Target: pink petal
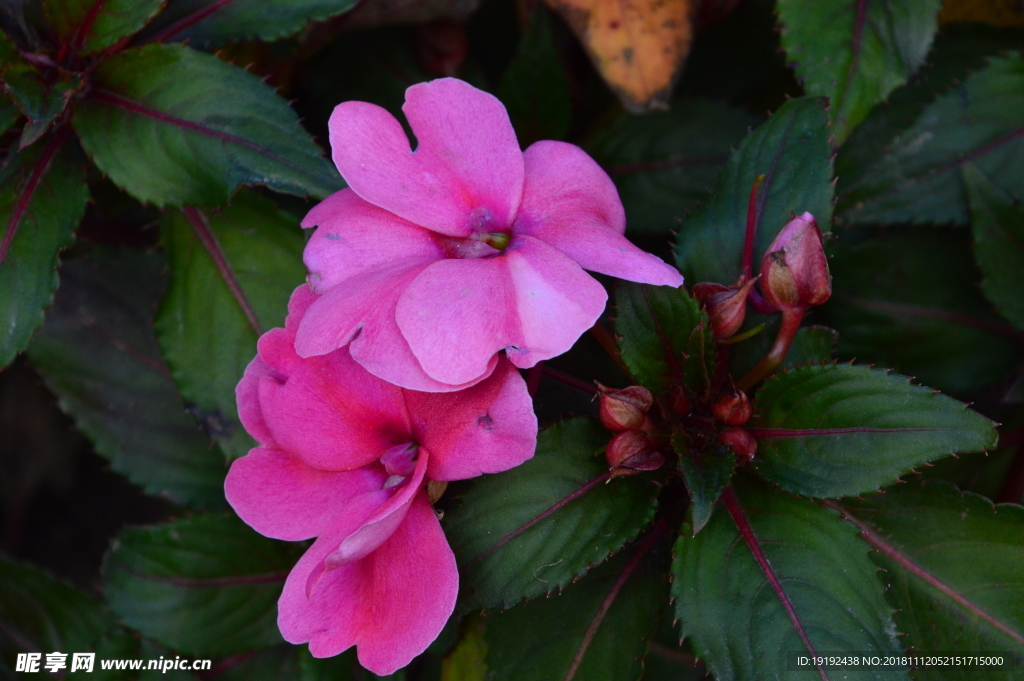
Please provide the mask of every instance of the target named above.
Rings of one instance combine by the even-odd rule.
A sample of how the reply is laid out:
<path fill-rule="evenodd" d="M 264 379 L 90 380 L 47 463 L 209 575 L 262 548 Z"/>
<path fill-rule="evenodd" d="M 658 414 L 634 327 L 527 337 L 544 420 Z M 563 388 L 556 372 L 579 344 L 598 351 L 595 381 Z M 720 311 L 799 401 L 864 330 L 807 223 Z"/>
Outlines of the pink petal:
<path fill-rule="evenodd" d="M 453 612 L 458 589 L 458 576 L 455 560 L 425 493 L 421 491 L 415 497 L 403 521 L 386 542 L 366 557 L 325 574 L 310 598 L 306 598 L 305 585 L 309 571 L 327 556 L 340 536 L 349 533 L 343 515 L 339 517 L 339 526 L 317 540 L 293 569 L 286 582 L 279 604 L 279 626 L 285 639 L 293 643 L 310 642 L 310 652 L 317 658 L 336 655 L 354 645 L 358 646 L 358 659 L 363 666 L 378 675 L 388 675 L 405 666 L 435 639 Z"/>
<path fill-rule="evenodd" d="M 305 540 L 323 533 L 328 523 L 344 505 L 359 495 L 380 489 L 386 477 L 382 469 L 366 467 L 353 471 L 337 472 L 318 470 L 275 448 L 266 446 L 253 449 L 249 454 L 233 462 L 225 482 L 225 494 L 228 501 L 241 518 L 258 532 L 272 538 L 291 541 Z"/>
<path fill-rule="evenodd" d="M 259 385 L 264 379 L 273 380 L 281 380 L 281 376 L 257 354 L 246 368 L 242 378 L 236 387 L 236 401 L 239 418 L 246 431 L 260 443 L 265 444 L 273 441 L 273 436 L 263 417 L 263 411 L 259 401 L 258 393 Z"/>
<path fill-rule="evenodd" d="M 676 269 L 655 256 L 639 249 L 622 236 L 625 229 L 625 215 L 614 184 L 604 171 L 582 149 L 570 144 L 554 141 L 541 141 L 530 146 L 524 153 L 526 175 L 521 205 L 513 227 L 514 233 L 531 235 L 562 251 L 585 269 L 632 281 L 677 287 L 682 284 L 683 278 Z"/>
<path fill-rule="evenodd" d="M 441 392 L 458 390 L 482 380 L 493 370 L 494 360 L 490 361 L 476 374 L 464 381 L 450 384 L 427 375 L 414 355 L 395 320 L 395 308 L 399 298 L 410 283 L 425 267 L 420 265 L 408 270 L 404 264 L 361 274 L 325 294 L 311 306 L 299 325 L 294 347 L 300 356 L 323 354 L 348 343 L 351 356 L 369 372 L 390 383 L 414 390 Z"/>
<path fill-rule="evenodd" d="M 285 451 L 298 457 L 311 466 L 325 470 L 348 470 L 358 468 L 376 460 L 410 430 L 401 389 L 369 374 L 349 356 L 346 348 L 329 354 L 304 360 L 295 367 L 284 383 L 269 377 L 262 379 L 259 385 L 259 399 L 265 421 L 276 443 Z"/>
<path fill-rule="evenodd" d="M 300 321 L 303 317 L 308 309 L 318 298 L 317 294 L 306 284 L 301 284 L 293 290 L 288 303 L 288 313 L 286 317 L 286 328 L 293 333 L 297 331 Z"/>
<path fill-rule="evenodd" d="M 508 470 L 531 458 L 536 447 L 537 421 L 525 381 L 507 359 L 502 358 L 494 372 L 489 378 L 466 390 L 444 394 L 407 392 L 406 399 L 417 440 L 431 453 L 427 475 L 431 480 L 457 480 Z"/>
<path fill-rule="evenodd" d="M 567 351 L 584 331 L 592 326 L 603 311 L 607 296 L 602 286 L 565 255 L 533 237 L 521 236 L 513 239 L 502 255 L 494 258 L 440 261 L 425 268 L 409 286 L 399 300 L 395 320 L 424 370 L 433 378 L 448 383 L 463 382 L 479 375 L 495 352 L 508 348 L 512 362 L 523 369 Z"/>
<path fill-rule="evenodd" d="M 450 236 L 467 236 L 473 231 L 492 231 L 510 226 L 519 203 L 523 184 L 523 162 L 518 143 L 504 107 L 495 97 L 456 79 L 447 78 L 414 85 L 407 90 L 403 110 L 419 143 L 414 154 L 400 123 L 381 107 L 363 102 L 348 101 L 336 106 L 329 123 L 333 160 L 352 190 L 365 200 L 418 225 Z"/>
<path fill-rule="evenodd" d="M 302 223 L 303 228 L 318 226 L 306 245 L 303 258 L 309 272 L 310 285 L 318 293 L 323 293 L 354 276 L 383 267 L 389 267 L 399 263 L 422 264 L 443 258 L 444 253 L 429 231 L 415 225 L 361 199 L 350 189 L 345 189 L 330 196 L 311 210 Z"/>

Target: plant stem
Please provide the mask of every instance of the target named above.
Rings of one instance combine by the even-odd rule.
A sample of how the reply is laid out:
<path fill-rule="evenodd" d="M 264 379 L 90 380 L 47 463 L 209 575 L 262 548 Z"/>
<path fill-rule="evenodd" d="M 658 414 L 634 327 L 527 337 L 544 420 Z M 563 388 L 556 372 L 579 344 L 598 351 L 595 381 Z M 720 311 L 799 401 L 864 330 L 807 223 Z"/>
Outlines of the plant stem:
<path fill-rule="evenodd" d="M 757 224 L 758 220 L 757 203 L 759 189 L 766 176 L 762 174 L 757 176 L 753 184 L 749 197 L 742 265 L 742 272 L 747 281 L 753 277 L 753 252 L 756 239 Z"/>
<path fill-rule="evenodd" d="M 629 374 L 629 370 L 621 359 L 617 346 L 613 337 L 602 324 L 599 322 L 590 328 L 589 332 L 601 346 L 605 351 L 625 373 Z"/>
<path fill-rule="evenodd" d="M 775 370 L 783 361 L 800 326 L 804 313 L 804 309 L 788 309 L 782 311 L 782 323 L 777 336 L 769 352 L 745 375 L 736 384 L 740 390 L 747 391 Z"/>

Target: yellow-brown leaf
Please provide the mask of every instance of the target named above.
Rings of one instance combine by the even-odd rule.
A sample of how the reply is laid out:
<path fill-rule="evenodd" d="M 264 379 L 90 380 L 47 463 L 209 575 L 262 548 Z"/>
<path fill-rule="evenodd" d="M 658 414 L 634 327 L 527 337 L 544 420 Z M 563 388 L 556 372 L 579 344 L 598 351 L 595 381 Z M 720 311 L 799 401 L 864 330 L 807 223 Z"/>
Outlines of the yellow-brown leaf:
<path fill-rule="evenodd" d="M 613 91 L 618 95 L 626 108 L 635 113 L 667 108 L 672 86 L 690 49 L 693 33 L 693 0 L 545 0 L 566 19 L 587 50 L 597 68 Z"/>

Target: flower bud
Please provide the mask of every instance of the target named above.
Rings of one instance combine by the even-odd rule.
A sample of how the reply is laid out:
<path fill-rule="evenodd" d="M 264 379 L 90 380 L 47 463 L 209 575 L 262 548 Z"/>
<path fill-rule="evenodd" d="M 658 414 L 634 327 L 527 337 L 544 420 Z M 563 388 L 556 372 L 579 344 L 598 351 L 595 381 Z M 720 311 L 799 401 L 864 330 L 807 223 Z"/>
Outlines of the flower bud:
<path fill-rule="evenodd" d="M 599 412 L 602 423 L 609 430 L 617 433 L 640 428 L 644 425 L 646 415 L 653 404 L 653 396 L 651 392 L 642 386 L 631 386 L 621 390 L 614 390 L 599 385 Z"/>
<path fill-rule="evenodd" d="M 760 272 L 761 278 L 760 288 L 766 301 L 777 309 L 805 308 L 823 303 L 831 296 L 831 280 L 820 231 L 812 215 L 807 212 L 790 220 L 772 242 L 762 260 Z"/>
<path fill-rule="evenodd" d="M 652 440 L 645 434 L 638 430 L 628 430 L 613 437 L 606 449 L 606 458 L 612 468 L 626 468 L 641 471 L 655 470 L 661 467 L 664 462 L 664 458 L 657 450 Z"/>
<path fill-rule="evenodd" d="M 682 387 L 677 385 L 672 388 L 670 395 L 670 407 L 675 413 L 681 416 L 687 416 L 693 411 L 693 405 L 691 401 L 686 395 Z"/>
<path fill-rule="evenodd" d="M 692 290 L 693 296 L 705 305 L 714 335 L 718 339 L 728 338 L 736 334 L 742 325 L 745 317 L 747 296 L 755 281 L 754 279 L 745 282 L 743 276 L 731 287 L 727 287 L 721 284 L 707 282 L 696 284 Z"/>
<path fill-rule="evenodd" d="M 735 394 L 724 394 L 717 398 L 710 408 L 715 419 L 726 425 L 733 426 L 743 425 L 750 419 L 752 412 L 752 405 L 743 390 Z"/>
<path fill-rule="evenodd" d="M 753 436 L 749 434 L 746 430 L 736 427 L 732 427 L 721 432 L 718 437 L 720 442 L 739 456 L 749 460 L 753 459 L 757 449 L 757 443 Z"/>

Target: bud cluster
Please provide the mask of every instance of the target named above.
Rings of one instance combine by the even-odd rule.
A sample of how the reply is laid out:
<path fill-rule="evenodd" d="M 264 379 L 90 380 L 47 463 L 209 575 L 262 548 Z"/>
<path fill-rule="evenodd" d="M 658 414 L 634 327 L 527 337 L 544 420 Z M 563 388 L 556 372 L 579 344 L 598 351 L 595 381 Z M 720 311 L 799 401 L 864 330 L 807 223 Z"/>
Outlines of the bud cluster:
<path fill-rule="evenodd" d="M 610 389 L 599 384 L 599 413 L 603 426 L 616 434 L 606 447 L 606 458 L 615 475 L 629 475 L 641 471 L 656 470 L 664 464 L 664 458 L 650 434 L 654 427 L 647 415 L 654 403 L 653 393 L 641 386 L 632 386 L 619 390 Z"/>

